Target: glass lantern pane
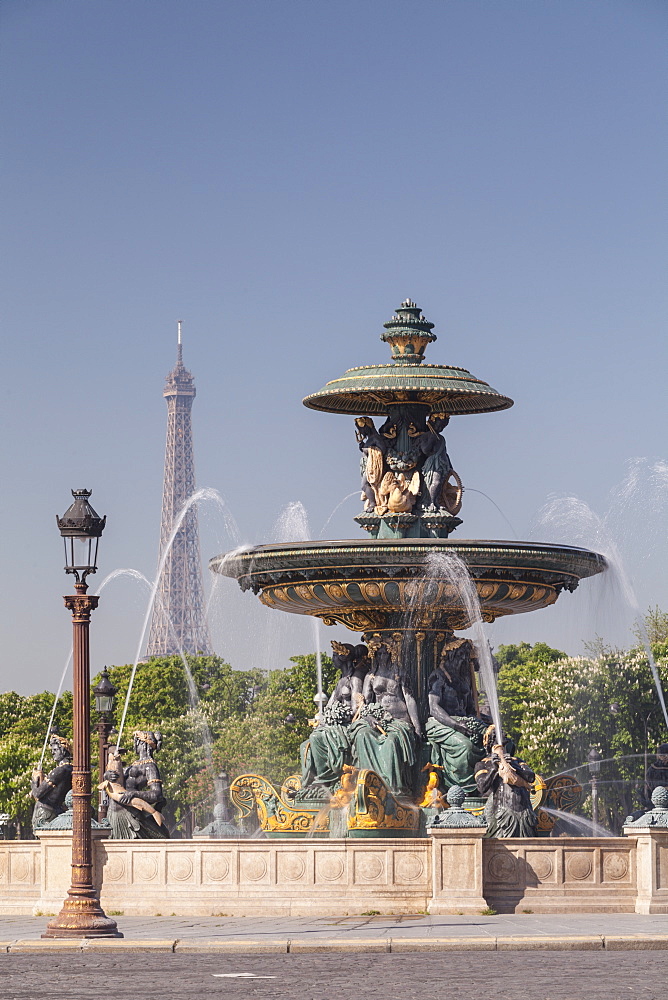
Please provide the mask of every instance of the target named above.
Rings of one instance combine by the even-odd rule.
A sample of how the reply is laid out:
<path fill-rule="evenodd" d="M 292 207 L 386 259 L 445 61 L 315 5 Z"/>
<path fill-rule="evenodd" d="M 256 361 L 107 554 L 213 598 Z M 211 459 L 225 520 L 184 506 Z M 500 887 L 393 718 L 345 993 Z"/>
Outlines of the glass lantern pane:
<path fill-rule="evenodd" d="M 85 536 L 73 538 L 73 557 L 74 561 L 73 565 L 78 568 L 85 568 L 90 565 L 91 543 L 91 539 Z"/>

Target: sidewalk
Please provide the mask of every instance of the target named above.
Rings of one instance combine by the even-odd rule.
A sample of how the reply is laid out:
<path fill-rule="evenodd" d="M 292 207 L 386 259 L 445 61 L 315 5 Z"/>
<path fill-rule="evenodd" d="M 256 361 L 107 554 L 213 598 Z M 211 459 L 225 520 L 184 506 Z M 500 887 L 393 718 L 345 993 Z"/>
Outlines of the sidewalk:
<path fill-rule="evenodd" d="M 130 948 L 135 951 L 256 954 L 287 953 L 364 952 L 543 950 L 668 950 L 668 915 L 603 914 L 553 915 L 522 914 L 485 916 L 388 916 L 299 918 L 163 917 L 115 917 L 124 939 L 41 939 L 49 917 L 0 917 L 0 954 L 59 951 L 115 951 Z"/>

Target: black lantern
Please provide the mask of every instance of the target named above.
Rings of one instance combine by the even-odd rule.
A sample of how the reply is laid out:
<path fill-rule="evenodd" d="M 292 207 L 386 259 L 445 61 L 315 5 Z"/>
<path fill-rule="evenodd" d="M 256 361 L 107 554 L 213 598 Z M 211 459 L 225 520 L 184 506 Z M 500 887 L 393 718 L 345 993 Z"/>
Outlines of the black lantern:
<path fill-rule="evenodd" d="M 593 747 L 589 752 L 587 758 L 588 766 L 591 776 L 597 775 L 600 773 L 602 757 L 600 753 Z"/>
<path fill-rule="evenodd" d="M 88 501 L 92 491 L 83 489 L 71 490 L 74 500 L 62 518 L 56 517 L 59 530 L 64 542 L 65 552 L 65 573 L 74 574 L 77 584 L 85 584 L 87 575 L 96 572 L 97 555 L 99 540 L 106 522 L 106 517 L 99 517 Z"/>
<path fill-rule="evenodd" d="M 107 667 L 105 666 L 102 671 L 101 678 L 93 690 L 97 712 L 101 715 L 107 716 L 113 711 L 114 703 L 114 698 L 117 692 L 116 688 L 110 680 Z"/>

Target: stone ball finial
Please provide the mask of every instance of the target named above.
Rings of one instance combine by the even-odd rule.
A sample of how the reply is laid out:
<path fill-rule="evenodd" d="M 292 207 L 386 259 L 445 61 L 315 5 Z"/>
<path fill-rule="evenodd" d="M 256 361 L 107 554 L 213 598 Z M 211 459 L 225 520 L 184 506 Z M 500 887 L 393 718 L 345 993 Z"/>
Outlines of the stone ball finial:
<path fill-rule="evenodd" d="M 453 786 L 448 789 L 446 796 L 447 801 L 450 806 L 461 807 L 466 796 L 465 789 L 459 786 Z"/>
<path fill-rule="evenodd" d="M 668 788 L 661 786 L 657 786 L 652 793 L 651 800 L 653 805 L 657 808 L 664 809 L 668 809 Z"/>
<path fill-rule="evenodd" d="M 73 795 L 72 790 L 69 790 L 65 797 L 64 803 L 67 811 L 73 811 Z"/>

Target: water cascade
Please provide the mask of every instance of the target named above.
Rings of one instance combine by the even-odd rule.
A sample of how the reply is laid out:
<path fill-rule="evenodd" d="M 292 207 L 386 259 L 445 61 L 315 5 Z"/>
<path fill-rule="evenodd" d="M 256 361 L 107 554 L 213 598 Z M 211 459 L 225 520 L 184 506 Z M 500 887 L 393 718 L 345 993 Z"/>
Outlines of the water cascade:
<path fill-rule="evenodd" d="M 608 586 L 617 590 L 632 613 L 635 626 L 640 634 L 667 729 L 668 725 L 668 712 L 665 696 L 637 597 L 618 547 L 610 533 L 609 521 L 615 515 L 611 512 L 607 518 L 601 517 L 587 504 L 577 497 L 570 496 L 549 501 L 540 512 L 539 522 L 547 530 L 578 537 L 583 543 L 593 545 L 604 554 L 609 571 L 606 575 Z M 618 493 L 628 504 L 635 491 L 628 482 Z M 637 467 L 635 465 L 631 483 L 637 482 Z"/>
<path fill-rule="evenodd" d="M 160 557 L 155 578 L 152 585 L 135 655 L 116 741 L 116 753 L 120 745 L 135 677 L 137 669 L 145 643 L 146 635 L 162 573 L 171 547 L 188 512 L 194 504 L 213 503 L 223 514 L 228 532 L 236 542 L 239 538 L 238 528 L 225 500 L 217 490 L 204 487 L 195 491 L 188 499 L 175 518 L 171 533 Z M 198 696 L 185 657 L 181 654 L 186 671 L 189 686 L 194 692 L 196 699 Z"/>

